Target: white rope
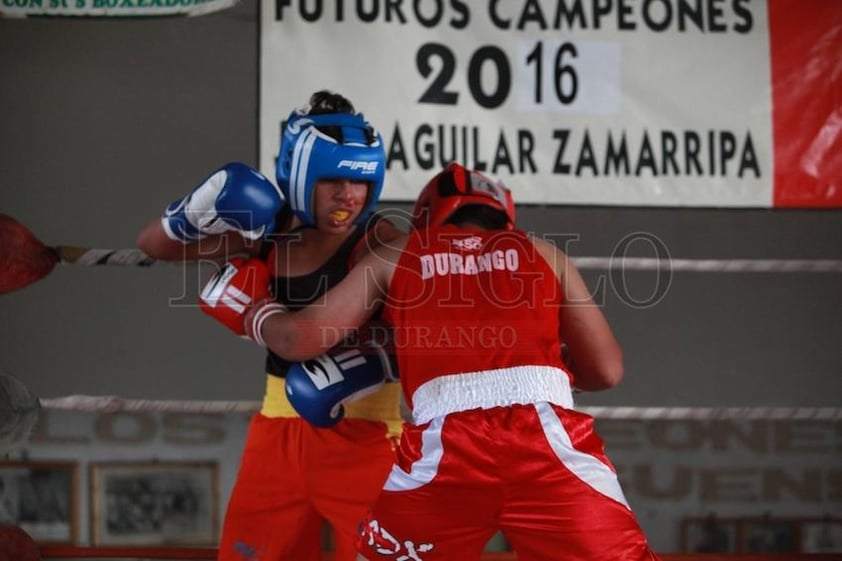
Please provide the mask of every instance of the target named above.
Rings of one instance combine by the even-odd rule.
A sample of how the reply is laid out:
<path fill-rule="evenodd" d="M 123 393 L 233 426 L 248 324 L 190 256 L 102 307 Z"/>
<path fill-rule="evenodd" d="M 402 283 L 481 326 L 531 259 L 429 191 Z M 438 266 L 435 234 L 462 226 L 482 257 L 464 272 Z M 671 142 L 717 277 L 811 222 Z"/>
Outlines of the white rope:
<path fill-rule="evenodd" d="M 229 413 L 256 412 L 260 407 L 260 401 L 189 401 L 167 400 L 147 400 L 127 399 L 116 396 L 99 396 L 73 395 L 64 397 L 40 399 L 42 408 L 47 409 L 71 411 L 111 413 L 121 411 L 187 412 L 192 413 Z"/>
<path fill-rule="evenodd" d="M 842 260 L 793 260 L 771 259 L 694 259 L 613 257 L 572 257 L 573 261 L 579 269 L 604 270 L 619 270 L 691 272 L 758 273 L 772 272 L 777 273 L 801 272 L 806 273 L 842 273 Z"/>
<path fill-rule="evenodd" d="M 571 258 L 580 269 L 603 270 L 616 270 L 706 272 L 743 273 L 763 272 L 842 273 L 842 260 L 752 259 L 675 259 L 670 257 L 660 258 L 579 256 Z M 62 264 L 87 266 L 100 265 L 135 266 L 149 266 L 160 262 L 153 259 L 137 249 L 103 249 L 72 246 L 56 246 Z"/>
<path fill-rule="evenodd" d="M 92 266 L 99 265 L 132 266 L 149 266 L 158 262 L 137 249 L 108 249 L 88 248 L 73 246 L 59 246 L 55 248 L 58 252 L 60 263 L 70 265 Z"/>
<path fill-rule="evenodd" d="M 773 420 L 842 420 L 842 409 L 826 407 L 621 407 L 591 406 L 576 408 L 594 417 L 604 419 L 641 420 L 698 420 L 739 419 L 750 420 L 754 419 Z"/>
<path fill-rule="evenodd" d="M 804 420 L 842 420 L 842 409 L 829 407 L 651 407 L 583 406 L 576 409 L 597 418 L 629 420 L 703 420 L 726 419 Z M 65 397 L 40 399 L 43 409 L 55 410 L 110 413 L 124 411 L 185 412 L 190 413 L 254 413 L 260 408 L 260 401 L 195 401 L 126 399 L 115 396 L 96 396 L 74 395 Z"/>

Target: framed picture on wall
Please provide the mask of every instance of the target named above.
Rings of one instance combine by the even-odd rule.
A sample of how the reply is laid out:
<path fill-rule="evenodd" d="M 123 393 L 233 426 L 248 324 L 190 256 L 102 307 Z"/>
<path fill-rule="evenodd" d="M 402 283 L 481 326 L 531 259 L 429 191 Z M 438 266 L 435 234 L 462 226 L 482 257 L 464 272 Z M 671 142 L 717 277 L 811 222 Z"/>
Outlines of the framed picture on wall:
<path fill-rule="evenodd" d="M 732 553 L 738 551 L 739 526 L 736 519 L 718 517 L 711 515 L 706 517 L 697 517 L 685 518 L 682 522 L 681 534 L 682 538 L 682 551 L 689 553 Z"/>
<path fill-rule="evenodd" d="M 778 519 L 770 517 L 742 519 L 742 545 L 740 551 L 747 553 L 760 553 L 797 552 L 799 548 L 799 525 L 797 520 L 791 519 Z"/>
<path fill-rule="evenodd" d="M 78 494 L 78 464 L 73 462 L 28 461 L 0 461 L 0 522 L 18 526 L 25 530 L 37 543 L 71 545 L 76 544 L 77 520 L 76 514 Z"/>
<path fill-rule="evenodd" d="M 801 544 L 800 551 L 806 553 L 842 553 L 842 519 L 837 519 L 827 518 L 812 520 L 802 520 L 800 524 L 800 534 Z"/>
<path fill-rule="evenodd" d="M 151 462 L 147 463 L 94 463 L 90 468 L 91 542 L 96 545 L 215 545 L 218 515 L 218 465 L 214 462 Z"/>

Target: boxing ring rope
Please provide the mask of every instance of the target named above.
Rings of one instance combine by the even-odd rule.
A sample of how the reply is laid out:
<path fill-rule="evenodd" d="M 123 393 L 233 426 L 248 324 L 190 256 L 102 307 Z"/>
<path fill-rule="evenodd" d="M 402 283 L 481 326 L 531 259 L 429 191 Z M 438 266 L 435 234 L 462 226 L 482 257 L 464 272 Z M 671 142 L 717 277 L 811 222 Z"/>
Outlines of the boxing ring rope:
<path fill-rule="evenodd" d="M 824 407 L 642 407 L 620 406 L 580 406 L 577 410 L 600 419 L 633 420 L 701 420 L 724 419 L 809 420 L 842 420 L 842 408 Z M 211 401 L 127 399 L 114 396 L 71 395 L 57 398 L 40 398 L 40 404 L 45 409 L 68 411 L 112 413 L 122 411 L 143 411 L 193 413 L 254 413 L 260 408 L 261 401 Z"/>
<path fill-rule="evenodd" d="M 146 267 L 159 263 L 136 248 L 109 249 L 62 245 L 48 246 L 23 224 L 10 216 L 0 213 L 0 244 L 5 248 L 0 254 L 0 294 L 19 290 L 49 275 L 57 264 L 83 266 L 123 266 Z M 575 264 L 583 270 L 654 270 L 660 272 L 753 273 L 842 273 L 842 260 L 835 259 L 815 260 L 769 259 L 673 259 L 665 245 L 649 234 L 636 233 L 640 240 L 650 243 L 657 257 L 651 258 L 631 257 L 624 251 L 608 257 L 571 257 Z M 625 242 L 630 243 L 636 239 L 627 235 Z"/>
<path fill-rule="evenodd" d="M 809 260 L 793 259 L 699 259 L 626 257 L 570 256 L 578 268 L 585 270 L 615 270 L 658 271 L 667 269 L 676 272 L 740 273 L 744 272 L 757 273 L 773 272 L 778 273 L 842 273 L 842 260 L 824 259 Z M 136 249 L 103 249 L 71 248 L 65 247 L 60 254 L 61 264 L 89 266 L 102 264 L 126 266 L 148 266 L 159 263 Z"/>
<path fill-rule="evenodd" d="M 577 267 L 584 270 L 620 270 L 690 272 L 711 273 L 842 273 L 842 260 L 804 260 L 782 259 L 690 259 L 662 258 L 610 257 L 571 257 Z"/>
<path fill-rule="evenodd" d="M 715 420 L 720 419 L 813 420 L 836 421 L 842 419 L 842 408 L 824 407 L 638 407 L 616 406 L 584 406 L 577 409 L 600 419 L 627 420 Z M 260 401 L 207 401 L 128 399 L 117 396 L 70 395 L 62 397 L 40 399 L 41 406 L 48 410 L 108 413 L 149 411 L 156 412 L 201 413 L 229 414 L 234 413 L 250 414 L 260 409 Z M 217 549 L 213 547 L 111 547 L 52 545 L 42 545 L 40 549 L 42 561 L 66 559 L 123 559 L 127 560 L 146 559 L 211 561 L 216 559 Z M 739 561 L 837 561 L 840 554 L 796 553 L 766 554 L 739 554 L 659 553 L 661 561 L 711 561 L 718 560 Z M 488 552 L 482 554 L 481 561 L 518 561 L 513 552 Z M 324 551 L 322 561 L 333 561 L 333 551 Z"/>
<path fill-rule="evenodd" d="M 616 269 L 645 271 L 668 269 L 677 272 L 723 272 L 727 273 L 742 272 L 767 272 L 838 273 L 842 272 L 842 260 L 756 259 L 687 259 L 665 258 L 612 257 L 580 256 L 571 258 L 580 269 L 589 270 L 612 270 Z M 93 249 L 70 247 L 63 247 L 59 255 L 61 264 L 89 266 L 104 264 L 126 266 L 150 266 L 158 262 L 135 249 Z"/>
<path fill-rule="evenodd" d="M 653 271 L 715 273 L 842 273 L 842 260 L 829 259 L 807 260 L 781 259 L 676 259 L 668 255 L 664 257 L 644 258 L 621 256 L 606 257 L 570 256 L 578 267 L 585 270 Z M 578 409 L 597 418 L 614 419 L 754 419 L 791 420 L 806 419 L 836 420 L 842 418 L 842 409 L 813 407 L 584 407 Z M 142 411 L 208 413 L 250 413 L 259 409 L 260 401 L 187 401 L 126 399 L 115 396 L 72 395 L 63 397 L 40 399 L 41 406 L 48 409 L 95 412 Z M 121 264 L 142 264 L 146 266 L 155 263 L 135 250 L 118 250 L 135 254 L 132 259 L 121 261 Z M 75 262 L 86 264 L 104 264 L 103 260 L 98 258 L 93 261 L 78 258 Z M 87 249 L 89 253 L 98 255 L 102 251 L 113 253 L 117 250 L 105 250 Z"/>
<path fill-rule="evenodd" d="M 670 257 L 642 258 L 624 256 L 608 257 L 581 257 L 571 257 L 578 267 L 584 270 L 656 271 L 714 273 L 842 273 L 842 260 L 823 259 L 815 260 L 769 259 L 678 259 Z M 597 418 L 629 420 L 680 419 L 710 419 L 837 420 L 842 418 L 842 409 L 822 407 L 603 407 L 584 406 L 578 409 Z M 207 413 L 252 413 L 259 409 L 261 401 L 190 401 L 125 399 L 117 396 L 72 395 L 63 397 L 40 399 L 40 405 L 46 409 L 95 412 L 142 411 Z M 145 265 L 153 264 L 155 260 L 139 259 Z M 89 250 L 93 252 L 115 250 Z"/>

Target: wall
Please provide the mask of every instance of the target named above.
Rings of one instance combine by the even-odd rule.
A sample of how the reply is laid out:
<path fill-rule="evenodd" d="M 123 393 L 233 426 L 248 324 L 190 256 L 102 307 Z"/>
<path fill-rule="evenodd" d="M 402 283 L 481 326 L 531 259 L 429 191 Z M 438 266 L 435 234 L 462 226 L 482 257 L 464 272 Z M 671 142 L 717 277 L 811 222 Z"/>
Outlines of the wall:
<path fill-rule="evenodd" d="M 142 20 L 0 20 L 0 106 L 0 210 L 22 221 L 47 243 L 131 248 L 141 227 L 218 165 L 228 160 L 257 161 L 257 9 L 254 2 L 244 2 L 227 12 L 190 19 Z M 675 273 L 670 281 L 651 272 L 628 272 L 625 286 L 602 271 L 585 271 L 586 280 L 605 298 L 605 310 L 624 346 L 628 376 L 620 388 L 579 398 L 583 405 L 782 406 L 842 406 L 841 294 L 838 274 L 770 273 Z M 192 304 L 204 273 L 200 268 L 163 265 L 145 269 L 112 267 L 60 267 L 38 283 L 0 298 L 0 367 L 16 375 L 42 398 L 78 394 L 114 394 L 130 398 L 219 400 L 258 400 L 263 390 L 262 354 L 204 317 Z M 626 236 L 642 231 L 661 239 L 674 258 L 842 259 L 842 212 L 703 209 L 637 209 L 528 206 L 519 208 L 522 226 L 536 232 L 579 236 L 568 252 L 574 256 L 610 256 Z M 653 305 L 638 308 L 628 302 L 662 295 Z M 839 464 L 839 446 L 829 451 L 828 462 Z"/>
<path fill-rule="evenodd" d="M 48 244 L 73 244 L 97 247 L 133 247 L 138 230 L 217 166 L 228 160 L 257 161 L 257 7 L 246 1 L 227 12 L 195 18 L 151 20 L 0 20 L 3 123 L 0 130 L 0 210 L 20 220 Z M 840 405 L 842 401 L 842 355 L 837 347 L 842 326 L 839 274 L 718 274 L 676 273 L 668 287 L 652 272 L 627 273 L 628 287 L 617 291 L 604 272 L 585 272 L 593 288 L 608 286 L 605 309 L 626 351 L 628 377 L 619 389 L 583 398 L 589 403 L 652 405 Z M 57 396 L 75 393 L 114 393 L 129 397 L 197 399 L 253 399 L 261 393 L 261 355 L 248 344 L 234 339 L 191 307 L 202 271 L 167 265 L 147 269 L 62 266 L 34 285 L 0 298 L 0 366 L 22 378 L 40 396 Z M 674 258 L 842 259 L 842 212 L 699 209 L 633 209 L 530 206 L 519 209 L 522 226 L 536 232 L 579 236 L 568 251 L 575 256 L 609 256 L 627 235 L 645 231 L 661 239 Z M 664 296 L 653 305 L 638 309 L 623 300 L 645 300 L 655 293 Z"/>
<path fill-rule="evenodd" d="M 842 445 L 842 420 L 814 419 L 793 422 L 767 419 L 743 420 L 736 419 L 635 421 L 602 419 L 597 425 L 619 474 L 627 500 L 636 513 L 653 547 L 659 552 L 682 552 L 682 521 L 715 513 L 720 519 L 739 518 L 818 519 L 826 515 L 842 518 L 842 469 L 838 451 Z M 144 411 L 125 411 L 95 414 L 63 411 L 46 411 L 28 443 L 15 448 L 10 455 L 15 459 L 76 461 L 78 470 L 76 509 L 78 543 L 93 544 L 95 466 L 117 462 L 137 465 L 136 474 L 151 462 L 214 462 L 218 468 L 218 518 L 219 524 L 235 478 L 249 417 L 247 413 L 188 413 Z M 130 534 L 121 539 L 138 539 Z"/>

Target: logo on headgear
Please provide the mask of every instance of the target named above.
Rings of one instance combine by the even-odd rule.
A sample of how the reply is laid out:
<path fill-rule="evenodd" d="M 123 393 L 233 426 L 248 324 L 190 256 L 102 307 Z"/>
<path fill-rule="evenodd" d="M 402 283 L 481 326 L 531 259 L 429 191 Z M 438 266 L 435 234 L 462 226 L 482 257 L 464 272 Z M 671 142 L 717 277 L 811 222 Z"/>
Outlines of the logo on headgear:
<path fill-rule="evenodd" d="M 337 164 L 337 169 L 346 168 L 353 171 L 358 171 L 364 174 L 372 174 L 377 173 L 378 165 L 379 162 L 373 161 L 365 161 L 343 160 Z"/>
<path fill-rule="evenodd" d="M 470 175 L 472 190 L 478 192 L 487 194 L 496 200 L 501 206 L 506 207 L 507 205 L 507 200 L 505 190 L 498 184 L 473 171 Z"/>

